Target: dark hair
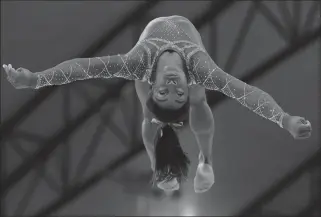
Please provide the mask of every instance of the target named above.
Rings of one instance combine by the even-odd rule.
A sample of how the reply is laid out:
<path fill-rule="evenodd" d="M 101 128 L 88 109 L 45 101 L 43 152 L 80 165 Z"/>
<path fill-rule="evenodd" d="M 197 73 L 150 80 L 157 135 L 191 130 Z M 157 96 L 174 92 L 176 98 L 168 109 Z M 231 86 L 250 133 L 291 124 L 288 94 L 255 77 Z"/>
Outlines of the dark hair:
<path fill-rule="evenodd" d="M 188 169 L 190 161 L 182 149 L 180 145 L 179 139 L 173 127 L 169 123 L 183 122 L 184 124 L 188 122 L 189 100 L 180 108 L 176 110 L 162 108 L 155 103 L 150 94 L 150 96 L 146 103 L 147 108 L 154 114 L 157 119 L 165 124 L 159 130 L 156 137 L 154 142 L 155 146 L 155 151 L 154 155 L 156 161 L 154 175 L 153 179 L 154 183 L 165 181 L 169 181 L 175 178 L 180 182 L 187 177 L 188 173 Z"/>

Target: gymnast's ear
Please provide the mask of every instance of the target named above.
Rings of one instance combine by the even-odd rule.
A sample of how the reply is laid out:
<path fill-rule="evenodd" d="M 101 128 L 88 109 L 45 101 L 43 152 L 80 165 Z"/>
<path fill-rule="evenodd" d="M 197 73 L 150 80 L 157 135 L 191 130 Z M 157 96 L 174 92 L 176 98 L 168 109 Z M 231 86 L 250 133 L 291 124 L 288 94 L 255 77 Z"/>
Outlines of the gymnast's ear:
<path fill-rule="evenodd" d="M 152 100 L 153 100 L 154 90 L 155 90 L 153 86 L 151 86 L 148 92 L 148 98 Z"/>

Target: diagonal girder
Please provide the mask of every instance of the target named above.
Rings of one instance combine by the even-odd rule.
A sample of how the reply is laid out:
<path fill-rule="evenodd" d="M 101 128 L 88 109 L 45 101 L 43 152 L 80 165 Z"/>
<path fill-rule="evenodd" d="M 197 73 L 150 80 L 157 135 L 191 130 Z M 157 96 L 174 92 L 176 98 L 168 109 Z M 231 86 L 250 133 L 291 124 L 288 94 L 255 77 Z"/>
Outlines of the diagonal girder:
<path fill-rule="evenodd" d="M 13 215 L 14 216 L 23 216 L 28 206 L 32 200 L 31 199 L 33 195 L 34 195 L 37 188 L 41 182 L 41 177 L 36 174 L 35 174 L 31 180 L 28 183 L 26 192 L 22 195 L 20 200 L 18 200 L 18 203 Z M 2 215 L 5 216 L 7 215 Z"/>
<path fill-rule="evenodd" d="M 48 216 L 64 206 L 69 202 L 73 200 L 83 193 L 87 190 L 94 186 L 105 178 L 111 175 L 114 171 L 128 162 L 145 150 L 145 148 L 142 142 L 140 142 L 134 146 L 130 147 L 135 147 L 121 156 L 117 158 L 107 165 L 102 169 L 92 175 L 87 179 L 83 182 L 80 182 L 69 189 L 64 193 L 59 198 L 55 200 L 47 206 L 42 208 L 36 213 L 32 216 L 39 217 Z"/>
<path fill-rule="evenodd" d="M 106 110 L 104 113 L 103 117 L 100 119 L 104 119 L 97 125 L 96 130 L 90 142 L 87 147 L 87 151 L 84 153 L 79 162 L 75 170 L 75 174 L 73 180 L 76 180 L 81 179 L 87 170 L 94 155 L 99 146 L 100 141 L 103 134 L 106 130 L 106 128 L 112 129 L 111 128 L 110 123 L 112 120 L 113 116 L 117 110 L 116 105 L 114 105 Z"/>
<path fill-rule="evenodd" d="M 318 10 L 320 10 L 321 12 L 321 3 L 318 1 L 313 1 L 308 11 L 308 13 L 305 21 L 303 26 L 305 30 L 311 28 L 314 24 L 315 21 L 318 16 Z M 319 13 L 321 13 L 320 11 Z"/>
<path fill-rule="evenodd" d="M 235 65 L 243 47 L 245 43 L 244 42 L 249 31 L 251 27 L 257 13 L 257 9 L 256 4 L 259 4 L 256 2 L 252 2 L 250 6 L 248 8 L 246 12 L 246 14 L 242 22 L 240 30 L 235 40 L 232 48 L 229 53 L 229 55 L 225 64 L 223 68 L 228 72 L 231 73 Z"/>
<path fill-rule="evenodd" d="M 260 78 L 268 73 L 270 69 L 277 66 L 280 63 L 291 57 L 295 53 L 311 44 L 320 38 L 321 34 L 321 26 L 320 26 L 312 31 L 308 31 L 300 37 L 299 37 L 294 41 L 283 49 L 282 49 L 270 58 L 261 64 L 245 73 L 244 72 L 245 76 L 244 76 L 239 79 L 245 82 L 249 83 L 258 78 Z M 217 103 L 226 99 L 226 97 L 222 94 L 211 93 L 208 91 L 207 99 L 209 104 L 215 106 Z"/>
<path fill-rule="evenodd" d="M 289 5 L 290 2 L 282 1 L 278 1 L 277 4 L 278 10 L 281 16 L 281 18 L 286 27 L 289 28 L 293 27 L 293 17 L 290 10 Z"/>
<path fill-rule="evenodd" d="M 115 85 L 110 91 L 103 94 L 84 111 L 74 119 L 71 121 L 63 128 L 57 132 L 43 144 L 39 145 L 40 149 L 34 154 L 28 158 L 16 169 L 11 173 L 8 176 L 3 182 L 1 186 L 1 193 L 4 193 L 5 191 L 16 183 L 28 173 L 33 166 L 42 161 L 45 161 L 53 151 L 57 148 L 60 143 L 64 141 L 77 129 L 87 120 L 94 114 L 95 114 L 104 103 L 109 100 L 114 99 L 119 97 L 120 92 L 119 90 L 128 82 L 124 80 Z"/>
<path fill-rule="evenodd" d="M 300 26 L 302 19 L 301 21 L 302 17 L 302 1 L 294 1 L 292 2 L 293 6 L 293 19 L 292 23 L 293 23 L 292 29 L 293 27 L 292 31 L 296 38 L 300 31 L 301 25 Z"/>
<path fill-rule="evenodd" d="M 67 141 L 64 141 L 60 150 L 59 159 L 57 163 L 58 163 L 58 168 L 60 168 L 60 180 L 62 188 L 63 189 L 68 186 L 70 178 L 71 154 L 71 145 L 69 144 L 70 140 L 65 140 Z M 63 118 L 64 124 L 67 124 L 71 119 L 71 87 L 67 85 L 68 86 L 65 86 L 62 92 L 63 96 L 63 101 L 62 105 L 63 113 Z"/>
<path fill-rule="evenodd" d="M 320 205 L 321 201 L 313 201 L 311 202 L 305 207 L 296 214 L 295 217 L 309 216 L 313 216 L 314 212 L 316 212 L 316 214 L 315 216 L 319 215 L 318 214 L 318 209 L 317 211 L 318 207 L 320 210 Z"/>
<path fill-rule="evenodd" d="M 120 22 L 113 27 L 109 31 L 105 33 L 97 40 L 87 49 L 81 54 L 76 57 L 84 58 L 92 56 L 98 52 L 111 42 L 112 40 L 126 28 L 134 21 L 142 16 L 149 10 L 155 6 L 161 1 L 157 0 L 151 0 L 144 3 L 140 5 L 132 12 L 122 18 Z M 15 126 L 19 124 L 43 102 L 50 96 L 57 91 L 57 87 L 52 88 L 48 87 L 39 91 L 34 98 L 30 100 L 18 109 L 18 111 L 12 116 L 2 122 L 0 126 L 0 143 L 2 143 L 9 137 L 13 130 Z"/>
<path fill-rule="evenodd" d="M 16 169 L 11 173 L 8 176 L 3 182 L 1 189 L 1 193 L 5 192 L 11 187 L 15 184 L 29 172 L 31 168 L 39 162 L 46 160 L 51 153 L 57 148 L 60 143 L 64 141 L 82 124 L 92 115 L 96 113 L 97 111 L 106 101 L 116 97 L 118 98 L 120 93 L 120 89 L 130 81 L 124 80 L 120 80 L 120 82 L 113 87 L 110 92 L 105 93 L 97 100 L 87 109 L 83 112 L 76 118 L 69 123 L 62 129 L 50 138 L 45 143 L 40 145 L 41 148 L 32 156 L 25 161 Z M 231 5 L 234 1 L 221 0 L 216 3 L 214 8 L 210 8 L 201 16 L 197 18 L 194 22 L 199 29 L 202 25 L 206 24 L 209 20 L 214 18 Z"/>
<path fill-rule="evenodd" d="M 301 163 L 292 171 L 287 174 L 280 180 L 271 186 L 270 188 L 263 192 L 263 193 L 253 200 L 253 202 L 248 205 L 244 208 L 237 214 L 240 216 L 248 216 L 252 214 L 259 209 L 267 202 L 271 201 L 279 192 L 287 186 L 293 183 L 293 182 L 310 168 L 314 166 L 319 162 L 320 162 L 321 156 L 321 149 L 317 151 L 308 158 Z"/>
<path fill-rule="evenodd" d="M 257 5 L 257 8 L 267 20 L 274 28 L 281 38 L 287 41 L 289 38 L 287 34 L 287 30 L 278 19 L 273 12 L 273 11 L 270 10 L 269 7 L 264 4 L 264 1 L 259 1 L 261 2 L 257 2 L 256 7 Z"/>
<path fill-rule="evenodd" d="M 60 193 L 60 189 L 59 185 L 48 173 L 45 169 L 46 164 L 43 164 L 38 167 L 34 168 L 37 175 L 38 176 L 43 178 L 43 180 L 47 185 L 50 189 L 56 193 Z M 26 151 L 19 142 L 15 140 L 11 140 L 9 143 L 11 148 L 19 155 L 21 159 L 25 159 L 29 154 L 30 156 L 30 152 Z"/>
<path fill-rule="evenodd" d="M 202 28 L 206 24 L 214 19 L 231 6 L 237 1 L 235 0 L 219 0 L 221 1 L 216 1 L 202 14 L 198 17 L 193 20 L 192 22 L 194 25 L 196 29 L 198 29 Z"/>

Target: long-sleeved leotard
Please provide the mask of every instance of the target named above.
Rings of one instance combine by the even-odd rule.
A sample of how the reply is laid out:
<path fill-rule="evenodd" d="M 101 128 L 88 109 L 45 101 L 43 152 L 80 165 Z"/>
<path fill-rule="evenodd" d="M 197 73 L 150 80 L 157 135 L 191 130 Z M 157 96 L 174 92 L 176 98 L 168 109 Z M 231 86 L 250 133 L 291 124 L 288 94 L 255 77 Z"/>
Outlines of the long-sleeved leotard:
<path fill-rule="evenodd" d="M 202 85 L 207 89 L 219 91 L 228 96 L 236 100 L 244 106 L 261 116 L 276 123 L 282 128 L 282 119 L 285 114 L 281 108 L 274 100 L 270 95 L 256 87 L 249 85 L 242 81 L 228 74 L 218 67 L 208 54 L 201 51 L 192 57 L 190 63 L 195 72 L 196 83 Z"/>
<path fill-rule="evenodd" d="M 94 78 L 107 78 L 120 77 L 125 79 L 147 81 L 151 86 L 154 82 L 154 74 L 157 64 L 158 59 L 162 53 L 168 50 L 176 51 L 181 57 L 187 69 L 187 78 L 190 85 L 199 84 L 210 90 L 217 90 L 230 97 L 235 99 L 243 105 L 259 115 L 276 123 L 282 127 L 282 119 L 285 114 L 278 104 L 268 94 L 257 88 L 249 85 L 226 73 L 216 65 L 206 51 L 202 43 L 201 37 L 198 32 L 190 21 L 183 17 L 177 16 L 157 18 L 149 23 L 143 32 L 138 42 L 130 52 L 124 55 L 120 55 L 90 58 L 82 58 L 70 60 L 62 63 L 50 69 L 37 73 L 37 88 L 52 85 L 62 85 L 73 81 Z"/>
<path fill-rule="evenodd" d="M 143 78 L 146 67 L 147 54 L 144 49 L 141 49 L 140 44 L 137 44 L 130 52 L 124 55 L 119 55 L 99 57 L 87 58 L 79 58 L 66 61 L 54 67 L 41 72 L 36 73 L 37 75 L 37 84 L 36 89 L 46 86 L 55 85 L 60 85 L 69 83 L 78 80 L 82 80 L 94 78 L 112 78 L 117 77 L 124 78 L 130 80 L 142 80 Z"/>

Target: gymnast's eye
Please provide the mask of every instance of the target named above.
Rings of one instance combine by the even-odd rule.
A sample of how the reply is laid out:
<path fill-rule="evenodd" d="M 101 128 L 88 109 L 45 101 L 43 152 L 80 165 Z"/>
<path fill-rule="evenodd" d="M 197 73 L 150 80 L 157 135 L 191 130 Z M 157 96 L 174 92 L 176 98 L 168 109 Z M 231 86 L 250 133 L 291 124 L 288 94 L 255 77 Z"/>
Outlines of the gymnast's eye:
<path fill-rule="evenodd" d="M 179 96 L 183 96 L 184 94 L 184 92 L 180 91 L 178 91 L 177 94 Z"/>
<path fill-rule="evenodd" d="M 166 90 L 160 90 L 162 91 L 158 91 L 158 94 L 162 96 L 164 96 L 168 93 L 167 92 Z"/>
<path fill-rule="evenodd" d="M 181 88 L 176 88 L 176 92 L 179 97 L 180 95 L 180 97 L 184 95 L 184 90 Z"/>

